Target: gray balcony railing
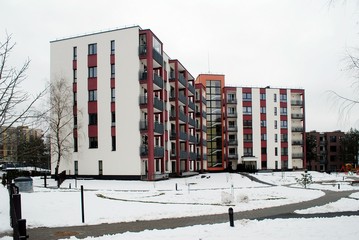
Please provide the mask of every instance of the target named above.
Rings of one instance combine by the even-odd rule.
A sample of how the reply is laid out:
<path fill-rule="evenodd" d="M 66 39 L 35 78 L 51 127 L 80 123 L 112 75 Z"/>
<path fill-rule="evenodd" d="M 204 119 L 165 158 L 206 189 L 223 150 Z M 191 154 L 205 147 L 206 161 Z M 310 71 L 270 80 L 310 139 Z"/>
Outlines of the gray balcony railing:
<path fill-rule="evenodd" d="M 202 145 L 205 146 L 207 146 L 207 141 L 203 139 L 202 141 Z"/>
<path fill-rule="evenodd" d="M 183 111 L 179 111 L 179 119 L 184 122 L 187 122 L 187 117 Z"/>
<path fill-rule="evenodd" d="M 194 96 L 195 94 L 195 88 L 192 84 L 188 84 L 188 88 L 189 92 L 193 94 Z"/>
<path fill-rule="evenodd" d="M 164 125 L 162 123 L 156 122 L 154 124 L 154 130 L 156 133 L 163 134 L 164 132 Z"/>
<path fill-rule="evenodd" d="M 163 56 L 158 52 L 154 49 L 153 50 L 153 59 L 162 66 L 163 66 Z"/>
<path fill-rule="evenodd" d="M 292 153 L 292 158 L 296 159 L 300 158 L 299 159 L 303 158 L 303 153 Z"/>
<path fill-rule="evenodd" d="M 188 117 L 188 122 L 191 126 L 195 127 L 195 123 L 196 124 L 195 120 L 190 117 Z"/>
<path fill-rule="evenodd" d="M 229 140 L 228 143 L 229 146 L 237 146 L 238 145 L 238 141 L 236 140 Z"/>
<path fill-rule="evenodd" d="M 207 132 L 207 126 L 205 125 L 202 126 L 202 131 L 205 132 Z"/>
<path fill-rule="evenodd" d="M 237 131 L 237 126 L 228 126 L 227 129 L 228 133 L 229 132 Z"/>
<path fill-rule="evenodd" d="M 304 128 L 302 127 L 292 127 L 292 132 L 303 132 Z"/>
<path fill-rule="evenodd" d="M 301 100 L 292 100 L 291 103 L 292 106 L 302 106 L 303 105 L 303 101 Z"/>
<path fill-rule="evenodd" d="M 228 159 L 238 159 L 238 154 L 233 154 L 229 153 L 228 155 Z"/>
<path fill-rule="evenodd" d="M 293 140 L 292 143 L 292 145 L 303 145 L 303 141 L 301 140 Z"/>
<path fill-rule="evenodd" d="M 202 96 L 202 103 L 206 104 L 206 98 Z"/>
<path fill-rule="evenodd" d="M 142 119 L 139 123 L 139 126 L 140 130 L 147 130 L 148 128 L 148 126 L 147 121 L 143 120 Z"/>
<path fill-rule="evenodd" d="M 207 154 L 203 154 L 203 160 L 207 160 Z"/>
<path fill-rule="evenodd" d="M 164 84 L 164 80 L 161 78 L 163 77 L 161 77 L 155 73 L 154 72 L 154 77 L 153 81 L 155 85 L 156 85 L 160 88 L 162 89 Z"/>
<path fill-rule="evenodd" d="M 303 118 L 303 114 L 299 113 L 300 114 L 291 114 L 293 120 L 294 119 L 302 119 Z"/>
<path fill-rule="evenodd" d="M 191 152 L 189 153 L 190 159 L 191 160 L 196 160 L 197 155 L 196 154 L 195 152 Z"/>
<path fill-rule="evenodd" d="M 147 96 L 143 95 L 142 95 L 140 96 L 139 97 L 139 104 L 143 105 L 141 104 L 147 104 Z"/>
<path fill-rule="evenodd" d="M 170 136 L 170 140 L 175 140 L 177 136 L 177 135 L 175 131 L 171 131 Z"/>
<path fill-rule="evenodd" d="M 189 141 L 192 143 L 196 143 L 197 141 L 196 137 L 192 135 L 189 135 Z"/>
<path fill-rule="evenodd" d="M 159 146 L 155 146 L 154 149 L 154 157 L 164 157 L 164 148 Z"/>
<path fill-rule="evenodd" d="M 188 152 L 186 151 L 180 151 L 180 159 L 187 159 L 188 155 Z"/>
<path fill-rule="evenodd" d="M 140 156 L 143 157 L 148 156 L 148 146 L 146 145 L 141 145 L 139 151 L 140 149 Z"/>
<path fill-rule="evenodd" d="M 228 112 L 227 115 L 227 117 L 237 117 L 237 113 L 235 112 Z"/>
<path fill-rule="evenodd" d="M 205 118 L 206 118 L 207 114 L 205 111 L 202 111 L 202 117 Z"/>
<path fill-rule="evenodd" d="M 145 45 L 140 45 L 139 48 L 139 55 L 140 55 L 143 56 L 141 55 L 146 55 L 147 51 L 147 46 Z"/>
<path fill-rule="evenodd" d="M 147 80 L 147 72 L 140 72 L 139 75 L 139 80 Z"/>
<path fill-rule="evenodd" d="M 179 134 L 179 139 L 185 141 L 189 140 L 188 139 L 188 137 L 187 133 L 180 131 Z"/>
<path fill-rule="evenodd" d="M 154 99 L 154 107 L 159 110 L 162 111 L 163 111 L 164 105 L 163 107 L 164 103 L 164 102 L 158 98 L 156 96 Z"/>
<path fill-rule="evenodd" d="M 189 108 L 193 110 L 194 112 L 195 110 L 195 105 L 192 101 L 188 100 L 188 104 Z"/>
<path fill-rule="evenodd" d="M 230 104 L 236 104 L 237 103 L 237 99 L 227 99 L 227 103 Z"/>
<path fill-rule="evenodd" d="M 187 105 L 187 100 L 185 95 L 181 93 L 179 93 L 178 96 L 179 101 L 186 105 Z"/>
<path fill-rule="evenodd" d="M 185 87 L 187 87 L 187 82 L 184 76 L 182 75 L 184 74 L 179 74 L 179 79 L 178 79 L 181 84 Z"/>

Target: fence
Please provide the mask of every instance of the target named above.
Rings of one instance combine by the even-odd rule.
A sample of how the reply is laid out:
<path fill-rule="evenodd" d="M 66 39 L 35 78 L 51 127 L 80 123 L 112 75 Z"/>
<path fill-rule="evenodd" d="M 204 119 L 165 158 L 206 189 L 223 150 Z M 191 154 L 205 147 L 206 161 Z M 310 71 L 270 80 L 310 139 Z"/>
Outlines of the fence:
<path fill-rule="evenodd" d="M 29 237 L 26 233 L 26 219 L 22 219 L 21 206 L 21 196 L 19 193 L 19 188 L 12 183 L 8 185 L 9 196 L 10 208 L 10 222 L 11 226 L 13 229 L 13 239 L 16 240 L 21 240 L 26 239 Z"/>

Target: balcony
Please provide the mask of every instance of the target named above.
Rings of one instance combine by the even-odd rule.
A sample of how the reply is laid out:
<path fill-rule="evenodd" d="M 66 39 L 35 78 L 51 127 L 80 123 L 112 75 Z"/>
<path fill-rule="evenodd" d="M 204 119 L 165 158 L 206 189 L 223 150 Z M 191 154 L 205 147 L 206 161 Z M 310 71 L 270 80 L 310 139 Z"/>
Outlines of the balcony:
<path fill-rule="evenodd" d="M 228 112 L 227 115 L 227 117 L 232 118 L 236 118 L 237 117 L 237 113 L 235 112 Z"/>
<path fill-rule="evenodd" d="M 304 128 L 302 127 L 292 127 L 292 132 L 303 132 L 304 130 Z"/>
<path fill-rule="evenodd" d="M 291 114 L 292 119 L 303 119 L 303 114 L 299 113 L 301 114 Z"/>
<path fill-rule="evenodd" d="M 147 157 L 148 155 L 148 146 L 146 145 L 141 145 L 139 150 L 140 152 L 140 156 L 143 157 Z"/>
<path fill-rule="evenodd" d="M 146 120 L 141 120 L 139 123 L 139 127 L 141 131 L 149 130 L 148 129 L 148 125 Z"/>
<path fill-rule="evenodd" d="M 205 132 L 207 132 L 207 126 L 205 125 L 202 126 L 202 131 Z"/>
<path fill-rule="evenodd" d="M 303 141 L 301 140 L 293 140 L 292 143 L 292 145 L 303 145 Z"/>
<path fill-rule="evenodd" d="M 187 118 L 186 114 L 182 111 L 179 111 L 179 118 L 182 122 L 186 123 L 187 122 Z"/>
<path fill-rule="evenodd" d="M 173 109 L 173 111 L 170 111 L 170 116 L 169 116 L 171 121 L 174 121 L 176 118 L 176 113 Z"/>
<path fill-rule="evenodd" d="M 303 106 L 303 101 L 301 100 L 292 100 L 291 103 L 292 106 Z"/>
<path fill-rule="evenodd" d="M 206 105 L 206 98 L 202 96 L 202 103 Z"/>
<path fill-rule="evenodd" d="M 158 98 L 156 96 L 154 99 L 154 108 L 158 109 L 161 113 L 162 112 L 164 108 L 164 102 Z"/>
<path fill-rule="evenodd" d="M 303 157 L 303 153 L 292 153 L 292 158 L 295 159 L 302 159 Z"/>
<path fill-rule="evenodd" d="M 154 124 L 154 132 L 159 134 L 163 134 L 164 132 L 164 125 L 162 123 L 156 122 Z"/>
<path fill-rule="evenodd" d="M 189 141 L 194 144 L 197 143 L 197 140 L 195 136 L 191 135 L 189 135 Z"/>
<path fill-rule="evenodd" d="M 206 118 L 207 114 L 205 111 L 202 111 L 202 117 L 205 118 Z"/>
<path fill-rule="evenodd" d="M 191 160 L 196 160 L 197 156 L 195 152 L 189 152 L 190 161 Z"/>
<path fill-rule="evenodd" d="M 158 52 L 154 49 L 153 50 L 153 58 L 156 62 L 162 66 L 163 66 L 163 56 Z"/>
<path fill-rule="evenodd" d="M 238 159 L 238 154 L 230 153 L 228 155 L 228 159 Z"/>
<path fill-rule="evenodd" d="M 155 146 L 154 149 L 154 157 L 157 158 L 163 158 L 164 156 L 164 148 L 159 146 Z"/>
<path fill-rule="evenodd" d="M 228 132 L 237 132 L 237 126 L 228 126 L 227 129 Z"/>
<path fill-rule="evenodd" d="M 188 137 L 187 133 L 186 133 L 182 131 L 180 131 L 179 135 L 179 139 L 185 141 L 189 140 L 188 139 Z"/>
<path fill-rule="evenodd" d="M 139 104 L 142 105 L 147 105 L 147 96 L 143 95 L 142 94 L 139 98 Z"/>
<path fill-rule="evenodd" d="M 188 89 L 191 94 L 192 92 L 192 95 L 195 95 L 195 88 L 192 84 L 188 84 Z"/>
<path fill-rule="evenodd" d="M 154 77 L 153 82 L 159 89 L 163 89 L 164 81 L 162 78 L 163 77 L 161 77 L 155 73 L 154 72 Z"/>
<path fill-rule="evenodd" d="M 207 146 L 207 141 L 203 139 L 202 140 L 202 144 L 203 146 Z"/>
<path fill-rule="evenodd" d="M 180 151 L 180 157 L 179 155 L 180 159 L 187 159 L 188 157 L 188 152 L 186 151 Z"/>
<path fill-rule="evenodd" d="M 176 140 L 177 135 L 175 131 L 171 131 L 170 136 L 170 140 Z"/>
<path fill-rule="evenodd" d="M 188 100 L 188 104 L 189 108 L 193 110 L 194 112 L 195 110 L 195 105 L 192 101 Z"/>
<path fill-rule="evenodd" d="M 187 105 L 187 99 L 185 95 L 181 93 L 179 93 L 178 96 L 179 101 L 185 105 Z"/>
<path fill-rule="evenodd" d="M 147 53 L 147 46 L 145 45 L 140 45 L 139 48 L 139 55 L 141 56 L 145 56 Z"/>
<path fill-rule="evenodd" d="M 179 74 L 179 82 L 184 86 L 182 87 L 187 87 L 187 81 L 183 75 L 184 74 Z"/>
<path fill-rule="evenodd" d="M 139 80 L 142 81 L 147 80 L 147 72 L 140 72 L 139 75 Z"/>
<path fill-rule="evenodd" d="M 229 145 L 227 146 L 237 146 L 238 145 L 238 141 L 236 140 L 228 140 L 227 144 Z"/>
<path fill-rule="evenodd" d="M 196 123 L 195 120 L 190 117 L 188 117 L 188 121 L 189 125 L 190 125 L 194 128 Z"/>

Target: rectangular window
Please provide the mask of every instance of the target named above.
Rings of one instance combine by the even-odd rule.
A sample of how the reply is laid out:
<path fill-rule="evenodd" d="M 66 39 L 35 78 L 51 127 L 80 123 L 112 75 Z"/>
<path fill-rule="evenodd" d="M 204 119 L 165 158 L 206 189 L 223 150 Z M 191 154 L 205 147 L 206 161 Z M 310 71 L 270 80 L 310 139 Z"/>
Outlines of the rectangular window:
<path fill-rule="evenodd" d="M 89 67 L 88 70 L 88 77 L 91 78 L 96 78 L 97 76 L 97 67 Z"/>
<path fill-rule="evenodd" d="M 277 107 L 274 107 L 274 115 L 277 116 Z"/>
<path fill-rule="evenodd" d="M 103 175 L 103 161 L 101 160 L 98 161 L 99 175 Z"/>
<path fill-rule="evenodd" d="M 73 105 L 77 105 L 77 92 L 74 92 L 73 95 Z"/>
<path fill-rule="evenodd" d="M 261 154 L 267 154 L 267 148 L 263 147 L 261 149 Z"/>
<path fill-rule="evenodd" d="M 252 142 L 252 134 L 244 134 L 243 136 L 244 142 Z"/>
<path fill-rule="evenodd" d="M 243 93 L 243 98 L 242 96 L 243 101 L 251 101 L 252 97 L 252 94 L 250 93 Z"/>
<path fill-rule="evenodd" d="M 74 152 L 78 152 L 78 141 L 77 137 L 74 137 Z"/>
<path fill-rule="evenodd" d="M 277 94 L 274 94 L 274 102 L 277 102 Z"/>
<path fill-rule="evenodd" d="M 113 39 L 111 42 L 111 54 L 115 54 L 115 42 Z"/>
<path fill-rule="evenodd" d="M 115 102 L 115 88 L 111 88 L 111 102 Z"/>
<path fill-rule="evenodd" d="M 267 134 L 261 134 L 261 141 L 266 141 L 267 139 Z"/>
<path fill-rule="evenodd" d="M 281 142 L 288 142 L 288 135 L 286 134 L 281 134 Z"/>
<path fill-rule="evenodd" d="M 77 60 L 77 47 L 73 47 L 73 60 Z"/>
<path fill-rule="evenodd" d="M 287 102 L 287 95 L 285 94 L 280 94 L 280 101 L 283 102 Z"/>
<path fill-rule="evenodd" d="M 112 151 L 116 151 L 116 136 L 112 136 Z"/>
<path fill-rule="evenodd" d="M 116 120 L 116 116 L 115 112 L 112 112 L 111 115 L 111 126 L 115 126 Z"/>
<path fill-rule="evenodd" d="M 283 120 L 285 121 L 281 121 L 281 128 L 287 128 L 288 126 L 288 125 L 287 121 Z"/>
<path fill-rule="evenodd" d="M 89 101 L 97 101 L 97 90 L 89 90 Z"/>
<path fill-rule="evenodd" d="M 74 161 L 74 171 L 75 175 L 78 175 L 78 161 Z"/>
<path fill-rule="evenodd" d="M 73 69 L 73 82 L 76 83 L 77 81 L 77 69 Z"/>
<path fill-rule="evenodd" d="M 252 128 L 252 121 L 250 120 L 244 120 L 243 123 L 243 127 L 246 128 Z"/>
<path fill-rule="evenodd" d="M 287 115 L 287 108 L 280 108 L 280 115 Z"/>
<path fill-rule="evenodd" d="M 265 114 L 266 112 L 266 107 L 260 107 L 260 113 Z"/>
<path fill-rule="evenodd" d="M 243 107 L 243 114 L 246 115 L 251 115 L 252 113 L 252 107 Z"/>
<path fill-rule="evenodd" d="M 266 120 L 261 120 L 261 127 L 266 127 Z"/>
<path fill-rule="evenodd" d="M 98 148 L 98 138 L 96 137 L 90 137 L 89 140 L 89 148 Z"/>
<path fill-rule="evenodd" d="M 275 141 L 277 144 L 278 140 L 278 134 L 275 134 Z"/>
<path fill-rule="evenodd" d="M 277 120 L 275 120 L 274 123 L 274 128 L 277 129 Z"/>
<path fill-rule="evenodd" d="M 275 147 L 275 156 L 278 156 L 278 149 L 279 148 Z"/>
<path fill-rule="evenodd" d="M 260 96 L 260 100 L 266 100 L 266 94 L 265 93 L 261 93 Z"/>
<path fill-rule="evenodd" d="M 288 156 L 288 148 L 281 148 L 281 155 L 284 156 Z"/>
<path fill-rule="evenodd" d="M 91 114 L 89 114 L 89 125 L 97 125 L 97 114 L 95 113 Z"/>
<path fill-rule="evenodd" d="M 115 78 L 115 64 L 111 64 L 111 78 Z"/>
<path fill-rule="evenodd" d="M 251 148 L 246 148 L 242 149 L 244 150 L 244 156 L 253 156 L 253 149 Z"/>
<path fill-rule="evenodd" d="M 92 55 L 97 54 L 97 44 L 95 43 L 93 44 L 89 44 L 88 47 L 88 55 Z"/>
<path fill-rule="evenodd" d="M 227 98 L 228 96 L 228 102 L 230 103 L 234 103 L 236 99 L 236 95 L 232 93 L 228 94 Z"/>

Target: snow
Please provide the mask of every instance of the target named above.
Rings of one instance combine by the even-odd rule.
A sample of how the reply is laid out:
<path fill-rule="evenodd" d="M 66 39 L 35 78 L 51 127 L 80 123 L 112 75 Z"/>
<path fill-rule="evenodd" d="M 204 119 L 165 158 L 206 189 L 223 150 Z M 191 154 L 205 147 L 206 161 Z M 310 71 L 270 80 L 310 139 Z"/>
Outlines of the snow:
<path fill-rule="evenodd" d="M 85 224 L 90 225 L 94 224 L 182 217 L 221 213 L 227 213 L 230 206 L 237 212 L 307 201 L 324 195 L 323 190 L 341 191 L 348 190 L 359 190 L 359 186 L 350 186 L 352 179 L 359 179 L 358 175 L 332 174 L 310 172 L 314 182 L 305 189 L 298 184 L 295 179 L 300 178 L 302 172 L 291 172 L 258 173 L 253 176 L 261 180 L 279 186 L 272 186 L 261 184 L 235 173 L 204 174 L 186 178 L 171 179 L 159 182 L 92 180 L 66 180 L 60 189 L 56 189 L 56 182 L 51 179 L 47 180 L 48 188 L 44 188 L 44 180 L 38 177 L 33 178 L 34 192 L 30 193 L 21 193 L 22 205 L 22 216 L 26 219 L 28 228 L 83 225 L 81 221 L 81 201 L 80 186 L 84 186 L 85 218 Z M 228 224 L 203 225 L 169 230 L 160 230 L 146 231 L 139 233 L 127 233 L 96 239 L 135 239 L 140 238 L 157 239 L 161 236 L 167 239 L 216 239 L 220 238 L 233 239 L 239 239 L 243 238 L 260 239 L 265 237 L 269 239 L 284 239 L 284 235 L 295 231 L 298 238 L 307 232 L 315 239 L 317 235 L 315 229 L 340 222 L 344 225 L 351 221 L 358 221 L 358 217 L 348 217 L 321 219 L 282 219 L 258 221 L 241 220 L 236 222 L 234 228 L 229 228 Z M 334 203 L 298 211 L 301 214 L 308 213 L 348 211 L 359 211 L 359 193 L 354 193 L 348 198 L 344 198 Z M 2 203 L 0 207 L 0 234 L 11 230 L 9 223 L 8 196 L 6 188 L 0 186 L 0 196 Z M 327 227 L 334 230 L 325 233 L 333 239 L 338 239 L 338 235 L 334 233 L 335 228 Z M 352 234 L 346 231 L 345 236 L 350 238 Z"/>

